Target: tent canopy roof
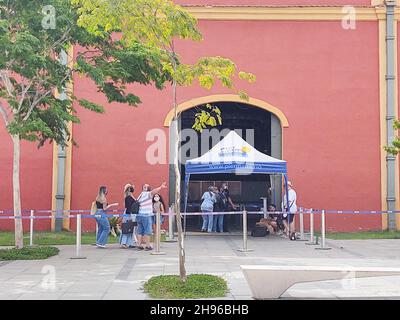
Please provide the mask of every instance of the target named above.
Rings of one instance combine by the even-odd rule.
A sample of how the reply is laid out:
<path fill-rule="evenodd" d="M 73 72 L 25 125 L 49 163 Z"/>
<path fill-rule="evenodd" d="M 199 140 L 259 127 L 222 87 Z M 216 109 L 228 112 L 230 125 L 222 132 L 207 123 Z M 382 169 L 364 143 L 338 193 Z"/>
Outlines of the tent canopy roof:
<path fill-rule="evenodd" d="M 286 165 L 286 161 L 274 158 L 262 153 L 256 149 L 239 136 L 235 131 L 230 131 L 228 135 L 202 156 L 194 159 L 188 160 L 186 163 L 186 174 L 202 174 L 225 173 L 247 174 L 256 173 L 277 173 L 286 174 L 287 170 Z"/>

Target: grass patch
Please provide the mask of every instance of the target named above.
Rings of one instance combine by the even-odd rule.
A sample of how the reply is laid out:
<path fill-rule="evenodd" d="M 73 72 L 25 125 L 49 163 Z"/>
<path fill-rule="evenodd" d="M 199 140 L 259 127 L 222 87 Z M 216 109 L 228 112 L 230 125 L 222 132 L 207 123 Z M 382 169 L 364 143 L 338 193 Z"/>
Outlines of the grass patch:
<path fill-rule="evenodd" d="M 34 232 L 33 243 L 35 245 L 47 246 L 48 245 L 72 245 L 76 244 L 76 232 L 63 231 L 61 232 Z M 12 232 L 0 232 L 0 246 L 15 246 L 14 233 Z M 81 238 L 82 244 L 92 244 L 96 242 L 96 237 L 95 232 L 83 232 Z M 119 242 L 119 237 L 114 237 L 110 235 L 108 242 L 111 244 Z M 29 233 L 24 233 L 24 245 L 29 245 Z M 161 242 L 166 241 L 166 235 L 161 233 Z"/>
<path fill-rule="evenodd" d="M 25 247 L 21 249 L 14 249 L 16 248 L 8 249 L 0 249 L 0 261 L 9 260 L 39 260 L 46 259 L 59 253 L 59 249 L 54 247 Z"/>
<path fill-rule="evenodd" d="M 345 233 L 329 233 L 325 236 L 329 239 L 338 240 L 354 240 L 375 239 L 400 239 L 400 232 L 396 231 L 397 232 L 387 231 L 363 231 L 365 232 Z"/>
<path fill-rule="evenodd" d="M 49 245 L 72 245 L 76 243 L 76 233 L 65 231 L 60 232 L 34 232 L 33 243 L 35 245 L 40 245 L 44 246 Z M 14 246 L 14 232 L 0 232 L 0 246 Z M 82 244 L 90 244 L 95 243 L 95 233 L 91 232 L 83 232 L 82 235 Z M 24 245 L 29 245 L 29 233 L 24 233 Z M 115 238 L 111 237 L 109 239 L 111 243 L 116 242 Z"/>
<path fill-rule="evenodd" d="M 184 284 L 177 275 L 166 275 L 151 277 L 144 285 L 144 291 L 149 294 L 150 297 L 157 299 L 182 299 L 186 298 L 190 299 L 201 298 L 209 298 L 224 297 L 228 290 L 226 281 L 218 276 L 203 274 L 192 274 L 187 277 L 187 280 Z"/>

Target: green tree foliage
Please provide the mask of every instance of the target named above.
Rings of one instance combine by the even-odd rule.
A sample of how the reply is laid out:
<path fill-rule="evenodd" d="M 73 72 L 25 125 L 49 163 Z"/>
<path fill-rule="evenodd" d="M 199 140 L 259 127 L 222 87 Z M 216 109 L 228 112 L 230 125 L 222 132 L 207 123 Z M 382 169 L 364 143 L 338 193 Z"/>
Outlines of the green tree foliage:
<path fill-rule="evenodd" d="M 19 165 L 20 165 L 20 140 L 37 141 L 40 148 L 46 141 L 54 141 L 64 147 L 69 139 L 68 122 L 76 123 L 80 122 L 73 104 L 74 99 L 84 108 L 100 113 L 105 111 L 103 107 L 91 101 L 83 99 L 78 100 L 67 88 L 75 71 L 92 79 L 100 92 L 106 96 L 109 102 L 115 101 L 135 106 L 140 103 L 140 98 L 126 89 L 129 84 L 155 85 L 159 89 L 163 88 L 164 83 L 171 80 L 171 76 L 163 66 L 164 52 L 138 41 L 122 42 L 104 27 L 101 32 L 101 36 L 89 32 L 77 24 L 78 13 L 69 0 L 0 0 L 0 113 L 13 142 L 13 191 L 14 215 L 19 218 L 21 213 Z M 15 219 L 15 240 L 17 248 L 23 248 L 21 219 Z M 76 45 L 80 50 L 75 56 L 64 57 L 72 45 Z"/>
<path fill-rule="evenodd" d="M 91 78 L 96 84 L 99 91 L 106 95 L 109 102 L 115 101 L 135 106 L 140 103 L 140 97 L 126 91 L 126 86 L 131 83 L 152 84 L 161 89 L 170 76 L 162 67 L 159 50 L 153 50 L 149 47 L 137 42 L 131 42 L 129 47 L 123 45 L 120 40 L 113 40 L 110 33 L 103 31 L 101 37 L 96 36 L 77 26 L 77 13 L 68 0 L 12 0 L 0 0 L 0 106 L 10 134 L 32 141 L 39 141 L 40 146 L 47 140 L 53 140 L 64 146 L 68 135 L 67 123 L 71 121 L 75 123 L 79 122 L 72 103 L 76 98 L 69 92 L 68 99 L 60 100 L 56 92 L 62 92 L 71 80 L 74 70 Z M 43 8 L 47 5 L 52 5 L 55 9 L 55 19 L 56 25 L 54 29 L 43 29 Z M 74 57 L 74 63 L 65 66 L 60 60 L 60 54 L 63 50 L 67 51 L 71 45 L 80 45 L 81 51 Z M 104 112 L 103 107 L 87 100 L 78 100 L 81 106 L 96 112 Z"/>
<path fill-rule="evenodd" d="M 397 155 L 400 151 L 400 137 L 398 136 L 396 136 L 391 146 L 387 146 L 383 148 L 389 153 L 393 155 Z M 400 128 L 400 121 L 398 120 L 394 120 L 393 127 L 397 132 Z"/>

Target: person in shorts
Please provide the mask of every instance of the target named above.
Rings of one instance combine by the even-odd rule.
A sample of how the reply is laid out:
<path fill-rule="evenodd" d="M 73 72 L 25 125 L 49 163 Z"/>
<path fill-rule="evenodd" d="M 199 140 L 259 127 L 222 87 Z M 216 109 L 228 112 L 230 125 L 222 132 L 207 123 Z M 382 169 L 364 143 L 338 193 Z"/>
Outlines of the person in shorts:
<path fill-rule="evenodd" d="M 160 187 L 156 188 L 152 190 L 149 184 L 144 184 L 142 188 L 142 192 L 137 199 L 140 205 L 138 214 L 137 218 L 138 250 L 144 250 L 148 251 L 153 249 L 150 243 L 150 237 L 153 232 L 152 228 L 153 216 L 153 196 L 158 193 L 163 189 L 167 187 L 166 182 L 163 182 Z M 144 246 L 142 244 L 144 241 Z"/>

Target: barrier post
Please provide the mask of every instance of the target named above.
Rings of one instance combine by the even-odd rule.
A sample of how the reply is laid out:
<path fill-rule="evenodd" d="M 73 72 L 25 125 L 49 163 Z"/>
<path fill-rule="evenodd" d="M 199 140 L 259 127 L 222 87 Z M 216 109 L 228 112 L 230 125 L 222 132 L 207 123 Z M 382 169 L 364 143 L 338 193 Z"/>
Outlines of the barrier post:
<path fill-rule="evenodd" d="M 173 206 L 171 206 L 169 207 L 168 216 L 168 237 L 167 242 L 178 242 L 174 239 L 174 235 L 173 226 L 174 216 L 172 211 Z"/>
<path fill-rule="evenodd" d="M 34 233 L 33 224 L 34 214 L 34 210 L 31 210 L 30 213 L 30 237 L 29 246 L 32 247 L 33 245 L 33 231 Z"/>
<path fill-rule="evenodd" d="M 268 216 L 267 200 L 267 198 L 265 197 L 261 197 L 261 198 L 263 201 L 263 210 L 264 218 L 267 218 Z"/>
<path fill-rule="evenodd" d="M 160 249 L 160 242 L 161 230 L 160 212 L 157 212 L 156 215 L 156 225 L 155 240 L 155 244 L 156 250 L 150 254 L 154 255 L 165 255 L 165 252 L 161 252 Z"/>
<path fill-rule="evenodd" d="M 299 214 L 300 233 L 300 239 L 297 240 L 300 241 L 308 241 L 305 239 L 304 232 L 304 220 L 303 209 L 304 208 L 300 207 Z"/>
<path fill-rule="evenodd" d="M 321 250 L 329 250 L 332 248 L 325 246 L 325 232 L 326 234 L 325 227 L 325 210 L 322 210 L 321 219 L 321 247 L 318 247 L 314 249 Z"/>
<path fill-rule="evenodd" d="M 86 257 L 80 255 L 81 248 L 81 214 L 77 214 L 76 229 L 76 256 L 71 258 L 72 259 L 86 259 Z"/>
<path fill-rule="evenodd" d="M 314 238 L 314 215 L 312 207 L 310 210 L 310 241 L 305 244 L 307 245 L 317 245 Z"/>
<path fill-rule="evenodd" d="M 243 214 L 243 247 L 242 249 L 238 249 L 238 251 L 244 252 L 248 252 L 253 251 L 252 249 L 248 249 L 247 246 L 247 235 L 248 237 L 247 230 L 247 212 L 245 208 L 244 207 Z"/>

